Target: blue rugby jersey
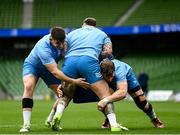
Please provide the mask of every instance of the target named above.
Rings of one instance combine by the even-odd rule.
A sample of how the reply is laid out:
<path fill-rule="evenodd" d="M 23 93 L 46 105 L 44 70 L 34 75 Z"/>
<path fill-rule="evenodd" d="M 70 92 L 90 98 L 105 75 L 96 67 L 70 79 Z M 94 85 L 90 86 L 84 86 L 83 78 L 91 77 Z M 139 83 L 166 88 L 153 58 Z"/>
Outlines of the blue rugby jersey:
<path fill-rule="evenodd" d="M 49 34 L 47 35 L 46 35 L 38 41 L 28 56 L 25 60 L 25 62 L 26 62 L 30 63 L 36 67 L 41 68 L 45 68 L 45 66 L 44 65 L 53 63 L 54 62 L 58 63 L 58 62 L 60 59 L 61 55 L 61 51 L 53 46 L 50 42 L 49 37 L 50 39 L 50 34 Z"/>
<path fill-rule="evenodd" d="M 107 44 L 107 43 L 111 43 L 111 41 L 110 39 L 104 32 L 97 28 L 92 26 L 84 26 L 84 27 L 77 29 L 69 33 L 66 38 L 66 41 L 68 45 L 68 48 L 65 55 L 65 58 L 72 56 L 83 56 L 83 55 L 92 57 L 96 59 L 98 59 L 99 56 L 102 50 L 103 46 Z"/>

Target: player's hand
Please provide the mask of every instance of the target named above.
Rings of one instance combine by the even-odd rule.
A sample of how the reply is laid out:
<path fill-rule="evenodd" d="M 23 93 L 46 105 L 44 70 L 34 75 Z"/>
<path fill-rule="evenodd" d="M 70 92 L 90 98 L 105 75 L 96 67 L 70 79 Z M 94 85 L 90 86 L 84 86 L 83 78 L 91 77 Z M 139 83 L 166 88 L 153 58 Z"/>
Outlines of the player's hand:
<path fill-rule="evenodd" d="M 97 105 L 98 106 L 98 110 L 101 111 L 103 111 L 107 104 L 109 102 L 107 98 L 103 98 L 105 99 L 100 100 Z"/>
<path fill-rule="evenodd" d="M 63 88 L 61 84 L 57 87 L 57 95 L 58 97 L 62 97 L 63 95 Z"/>
<path fill-rule="evenodd" d="M 73 79 L 73 82 L 74 84 L 84 88 L 85 89 L 86 89 L 90 88 L 90 84 L 87 82 L 85 82 L 85 78 L 80 78 L 76 79 Z"/>

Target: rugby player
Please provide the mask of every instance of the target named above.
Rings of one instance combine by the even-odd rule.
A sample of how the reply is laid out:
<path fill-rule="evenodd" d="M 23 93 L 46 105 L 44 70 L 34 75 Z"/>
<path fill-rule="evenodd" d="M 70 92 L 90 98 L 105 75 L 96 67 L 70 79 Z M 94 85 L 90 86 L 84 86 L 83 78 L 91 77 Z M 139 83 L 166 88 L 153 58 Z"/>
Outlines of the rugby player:
<path fill-rule="evenodd" d="M 148 102 L 141 88 L 132 68 L 127 64 L 116 59 L 112 60 L 104 59 L 101 63 L 101 72 L 103 76 L 103 78 L 107 81 L 109 85 L 115 92 L 111 95 L 103 99 L 98 102 L 98 109 L 101 111 L 103 111 L 105 106 L 110 102 L 113 102 L 121 100 L 125 98 L 128 92 L 130 94 L 138 108 L 139 108 L 145 113 L 146 113 L 149 118 L 156 128 L 162 128 L 166 127 L 164 125 L 157 116 L 151 104 L 151 103 Z M 102 128 L 109 128 L 109 123 L 107 118 L 106 118 L 102 126 Z"/>
<path fill-rule="evenodd" d="M 49 88 L 53 90 L 57 95 L 59 94 L 57 90 L 58 85 L 60 84 L 60 80 L 62 80 L 66 82 L 71 83 L 74 85 L 78 85 L 84 87 L 88 87 L 89 83 L 85 82 L 83 78 L 74 79 L 67 76 L 60 70 L 58 69 L 57 64 L 60 59 L 63 52 L 65 36 L 65 32 L 63 28 L 57 27 L 52 28 L 52 29 L 50 34 L 46 35 L 38 41 L 26 59 L 25 59 L 23 67 L 23 79 L 24 91 L 22 99 L 23 117 L 23 126 L 20 130 L 20 132 L 26 132 L 30 131 L 30 126 L 31 116 L 33 105 L 33 93 L 37 82 L 39 78 L 42 78 L 43 80 Z"/>
<path fill-rule="evenodd" d="M 90 89 L 101 99 L 102 99 L 112 94 L 111 93 L 109 87 L 107 83 L 103 78 L 100 71 L 100 67 L 98 58 L 103 48 L 105 51 L 103 52 L 107 54 L 112 54 L 112 44 L 110 39 L 104 32 L 97 28 L 96 27 L 96 20 L 95 18 L 87 17 L 83 22 L 83 23 L 82 27 L 73 31 L 68 34 L 66 38 L 67 48 L 65 55 L 65 59 L 64 64 L 62 68 L 63 72 L 68 76 L 74 78 L 81 76 L 86 79 L 86 81 L 90 83 Z M 108 103 L 105 108 L 104 112 L 108 119 L 110 123 L 111 129 L 111 131 L 121 131 L 121 129 L 116 120 L 116 117 L 114 111 L 113 103 Z M 52 129 L 54 130 L 58 130 L 63 111 L 66 105 L 66 103 L 62 101 L 57 105 L 57 107 L 56 112 L 53 118 L 52 125 Z M 69 84 L 65 83 L 64 91 L 66 91 L 70 90 L 74 88 L 74 85 Z"/>

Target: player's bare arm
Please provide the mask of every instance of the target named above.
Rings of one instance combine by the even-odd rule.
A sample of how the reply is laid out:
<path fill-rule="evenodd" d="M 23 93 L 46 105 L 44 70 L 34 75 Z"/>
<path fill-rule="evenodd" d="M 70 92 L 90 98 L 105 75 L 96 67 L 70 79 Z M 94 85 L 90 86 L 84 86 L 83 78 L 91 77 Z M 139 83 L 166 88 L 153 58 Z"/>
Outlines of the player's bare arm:
<path fill-rule="evenodd" d="M 104 45 L 101 53 L 102 56 L 107 56 L 111 55 L 113 51 L 112 46 L 112 44 L 110 43 L 108 43 Z"/>
<path fill-rule="evenodd" d="M 128 87 L 127 82 L 119 82 L 121 83 L 117 83 L 117 90 L 111 95 L 105 98 L 98 102 L 98 108 L 101 112 L 107 104 L 107 103 L 112 102 L 118 101 L 125 98 L 127 94 L 127 85 Z"/>

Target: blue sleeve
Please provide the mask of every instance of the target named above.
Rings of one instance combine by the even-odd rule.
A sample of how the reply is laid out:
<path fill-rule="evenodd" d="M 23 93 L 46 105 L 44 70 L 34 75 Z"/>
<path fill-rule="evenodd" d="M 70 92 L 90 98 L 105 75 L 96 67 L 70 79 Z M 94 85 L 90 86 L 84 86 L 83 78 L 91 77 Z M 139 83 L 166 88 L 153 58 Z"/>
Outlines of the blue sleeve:
<path fill-rule="evenodd" d="M 119 82 L 123 82 L 127 81 L 125 69 L 121 70 L 123 69 L 117 68 L 115 71 L 115 75 L 117 80 L 115 81 Z"/>
<path fill-rule="evenodd" d="M 52 52 L 50 50 L 46 49 L 44 50 L 40 50 L 38 54 L 39 57 L 43 65 L 54 63 L 55 61 L 51 54 Z"/>

